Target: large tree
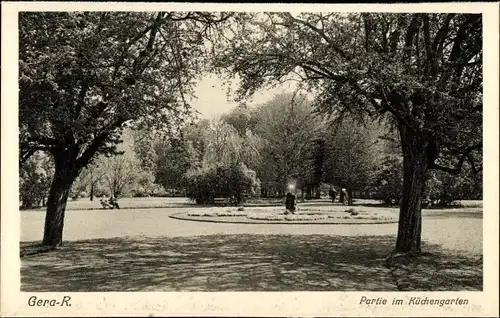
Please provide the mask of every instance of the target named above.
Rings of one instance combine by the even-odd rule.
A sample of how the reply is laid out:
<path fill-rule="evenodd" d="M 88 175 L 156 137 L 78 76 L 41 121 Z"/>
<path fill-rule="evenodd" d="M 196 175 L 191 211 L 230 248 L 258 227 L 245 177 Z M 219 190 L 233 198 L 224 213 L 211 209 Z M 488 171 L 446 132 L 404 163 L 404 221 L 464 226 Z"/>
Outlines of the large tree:
<path fill-rule="evenodd" d="M 267 188 L 283 195 L 289 182 L 298 182 L 299 188 L 308 185 L 313 178 L 307 170 L 313 166 L 312 158 L 317 147 L 317 131 L 320 123 L 313 113 L 312 105 L 303 95 L 289 94 L 279 94 L 268 102 L 257 107 L 255 111 L 258 122 L 255 127 L 255 132 L 262 140 L 261 164 L 257 170 L 259 177 L 262 181 L 262 188 Z"/>
<path fill-rule="evenodd" d="M 190 114 L 187 101 L 190 96 L 193 82 L 200 73 L 206 48 L 204 41 L 214 30 L 214 26 L 225 19 L 225 14 L 192 12 L 28 12 L 19 14 L 20 126 L 20 163 L 24 161 L 37 150 L 49 152 L 54 158 L 55 172 L 48 199 L 43 244 L 53 246 L 61 244 L 66 203 L 73 181 L 98 153 L 112 154 L 124 126 L 133 123 L 149 124 L 156 123 L 172 126 Z"/>
<path fill-rule="evenodd" d="M 103 160 L 102 164 L 104 172 L 103 180 L 109 190 L 110 196 L 117 198 L 124 196 L 125 190 L 131 190 L 131 188 L 144 179 L 145 171 L 141 169 L 140 161 L 136 157 L 134 153 L 129 148 L 123 153 Z"/>
<path fill-rule="evenodd" d="M 94 159 L 92 163 L 86 166 L 75 180 L 72 189 L 72 195 L 75 199 L 79 197 L 82 193 L 88 194 L 90 201 L 93 201 L 97 190 L 106 172 L 102 164 L 102 160 Z"/>
<path fill-rule="evenodd" d="M 352 205 L 352 191 L 356 190 L 360 191 L 365 190 L 370 186 L 373 181 L 377 169 L 380 162 L 380 155 L 378 149 L 378 132 L 376 125 L 371 125 L 366 127 L 362 124 L 349 118 L 345 118 L 339 123 L 334 123 L 337 125 L 336 129 L 331 129 L 328 137 L 326 140 L 326 147 L 324 165 L 324 180 L 328 183 L 344 188 L 346 188 L 348 196 L 348 205 Z"/>
<path fill-rule="evenodd" d="M 417 253 L 421 252 L 421 198 L 429 169 L 438 169 L 457 174 L 465 161 L 469 161 L 474 171 L 480 169 L 473 156 L 482 149 L 482 16 L 477 14 L 433 14 L 423 13 L 407 14 L 371 13 L 303 13 L 299 14 L 281 13 L 243 13 L 237 16 L 237 22 L 225 34 L 226 41 L 219 40 L 221 53 L 215 67 L 237 74 L 242 81 L 238 91 L 243 98 L 268 84 L 289 79 L 298 80 L 301 86 L 316 94 L 318 104 L 325 112 L 336 115 L 348 112 L 373 118 L 389 115 L 400 135 L 404 173 L 402 198 L 396 248 L 396 252 Z"/>

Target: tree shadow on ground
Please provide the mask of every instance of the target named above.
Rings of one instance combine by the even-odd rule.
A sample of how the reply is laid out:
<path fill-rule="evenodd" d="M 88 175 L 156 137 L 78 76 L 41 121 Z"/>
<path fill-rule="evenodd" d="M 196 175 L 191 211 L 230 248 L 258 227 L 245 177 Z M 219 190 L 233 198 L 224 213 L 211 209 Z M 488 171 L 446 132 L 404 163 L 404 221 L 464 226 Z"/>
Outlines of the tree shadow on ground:
<path fill-rule="evenodd" d="M 34 254 L 34 243 L 21 243 L 22 260 L 21 277 L 21 291 L 86 292 L 129 291 L 398 291 L 394 273 L 405 266 L 402 260 L 395 260 L 387 267 L 386 257 L 391 251 L 395 241 L 394 236 L 373 236 L 353 237 L 318 235 L 208 235 L 195 237 L 172 237 L 148 238 L 142 237 L 103 239 L 69 242 L 59 249 L 48 253 Z M 482 289 L 482 264 L 466 259 L 451 258 L 446 254 L 435 254 L 434 258 L 422 259 L 419 271 L 413 276 L 413 290 L 437 290 L 444 285 L 449 290 Z M 425 275 L 439 264 L 441 271 L 430 272 L 433 278 L 420 283 L 417 275 Z M 427 245 L 428 250 L 439 251 L 439 247 Z M 464 265 L 468 273 L 464 277 Z"/>
<path fill-rule="evenodd" d="M 455 252 L 434 249 L 432 253 L 424 253 L 416 257 L 406 256 L 399 256 L 387 259 L 387 265 L 391 270 L 392 275 L 399 290 L 404 291 L 475 291 L 483 289 L 483 277 L 482 273 L 483 261 L 482 255 L 465 255 Z"/>

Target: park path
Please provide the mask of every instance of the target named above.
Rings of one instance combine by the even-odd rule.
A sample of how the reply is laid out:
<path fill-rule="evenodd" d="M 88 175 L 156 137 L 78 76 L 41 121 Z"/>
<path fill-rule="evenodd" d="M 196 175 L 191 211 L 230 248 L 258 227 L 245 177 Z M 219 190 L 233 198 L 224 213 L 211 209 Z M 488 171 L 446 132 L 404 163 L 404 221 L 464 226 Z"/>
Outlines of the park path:
<path fill-rule="evenodd" d="M 170 214 L 184 212 L 185 208 L 158 208 L 152 209 L 96 210 L 66 211 L 63 247 L 51 253 L 26 254 L 22 257 L 21 276 L 21 291 L 93 292 L 114 291 L 347 291 L 446 290 L 482 290 L 482 220 L 477 213 L 462 214 L 454 212 L 445 215 L 424 213 L 423 230 L 423 248 L 433 255 L 410 264 L 398 264 L 387 266 L 386 257 L 393 248 L 397 231 L 397 224 L 360 224 L 352 225 L 330 224 L 307 225 L 267 224 L 235 224 L 186 221 L 170 218 Z M 32 242 L 42 240 L 45 211 L 22 211 L 21 216 L 21 246 L 28 247 Z"/>
<path fill-rule="evenodd" d="M 157 208 L 155 209 L 99 210 L 67 211 L 65 219 L 64 240 L 70 241 L 124 237 L 182 237 L 221 234 L 226 235 L 249 234 L 278 235 L 311 235 L 362 236 L 396 236 L 397 230 L 397 223 L 392 224 L 324 225 L 251 224 L 230 224 L 184 221 L 170 218 L 169 215 L 186 210 L 181 208 Z M 429 243 L 439 245 L 443 248 L 465 252 L 482 253 L 482 218 L 462 217 L 434 217 L 428 213 L 424 213 L 422 239 Z M 43 235 L 45 212 L 39 210 L 21 212 L 21 241 L 38 241 L 42 239 Z"/>

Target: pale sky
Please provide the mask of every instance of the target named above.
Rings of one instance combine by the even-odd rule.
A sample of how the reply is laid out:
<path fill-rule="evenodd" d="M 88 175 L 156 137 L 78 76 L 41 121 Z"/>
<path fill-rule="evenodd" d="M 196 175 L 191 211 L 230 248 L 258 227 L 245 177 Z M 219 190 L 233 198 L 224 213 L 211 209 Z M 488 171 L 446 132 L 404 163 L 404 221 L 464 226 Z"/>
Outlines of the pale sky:
<path fill-rule="evenodd" d="M 217 75 L 210 75 L 201 80 L 195 88 L 194 95 L 199 97 L 191 102 L 192 107 L 201 113 L 200 117 L 209 119 L 216 118 L 220 115 L 227 112 L 238 105 L 235 101 L 229 100 L 226 93 L 227 89 Z M 278 94 L 286 92 L 293 92 L 293 82 L 288 82 L 275 89 L 259 91 L 247 103 L 250 107 L 264 103 L 270 100 Z M 233 84 L 232 90 L 236 90 L 236 80 Z"/>

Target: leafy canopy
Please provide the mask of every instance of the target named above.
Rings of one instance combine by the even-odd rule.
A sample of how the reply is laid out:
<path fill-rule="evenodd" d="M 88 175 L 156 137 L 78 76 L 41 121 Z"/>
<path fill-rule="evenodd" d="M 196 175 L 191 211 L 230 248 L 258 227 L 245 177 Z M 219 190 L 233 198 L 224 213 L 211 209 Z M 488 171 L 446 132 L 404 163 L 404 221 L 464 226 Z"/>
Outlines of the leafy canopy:
<path fill-rule="evenodd" d="M 400 131 L 429 143 L 428 153 L 429 167 L 457 173 L 465 160 L 469 160 L 475 170 L 480 170 L 472 155 L 481 149 L 482 128 L 482 20 L 480 15 L 468 14 L 429 14 L 425 13 L 407 14 L 381 13 L 243 13 L 234 17 L 236 22 L 226 33 L 226 41 L 218 42 L 221 53 L 214 63 L 215 68 L 227 70 L 226 74 L 236 74 L 242 81 L 237 92 L 241 98 L 248 97 L 260 88 L 289 80 L 297 81 L 300 87 L 316 95 L 316 105 L 326 113 L 340 117 L 347 113 L 360 117 L 367 115 L 373 118 L 388 114 Z M 454 163 L 454 168 L 443 166 Z"/>
<path fill-rule="evenodd" d="M 226 14 L 194 12 L 28 12 L 20 14 L 19 52 L 20 82 L 20 133 L 21 163 L 38 149 L 58 154 L 71 150 L 71 157 L 76 158 L 77 168 L 85 167 L 95 153 L 113 153 L 122 128 L 128 124 L 160 126 L 164 128 L 174 127 L 191 113 L 186 101 L 192 93 L 193 83 L 203 70 L 203 58 L 207 47 L 203 44 L 217 23 L 225 19 Z"/>

